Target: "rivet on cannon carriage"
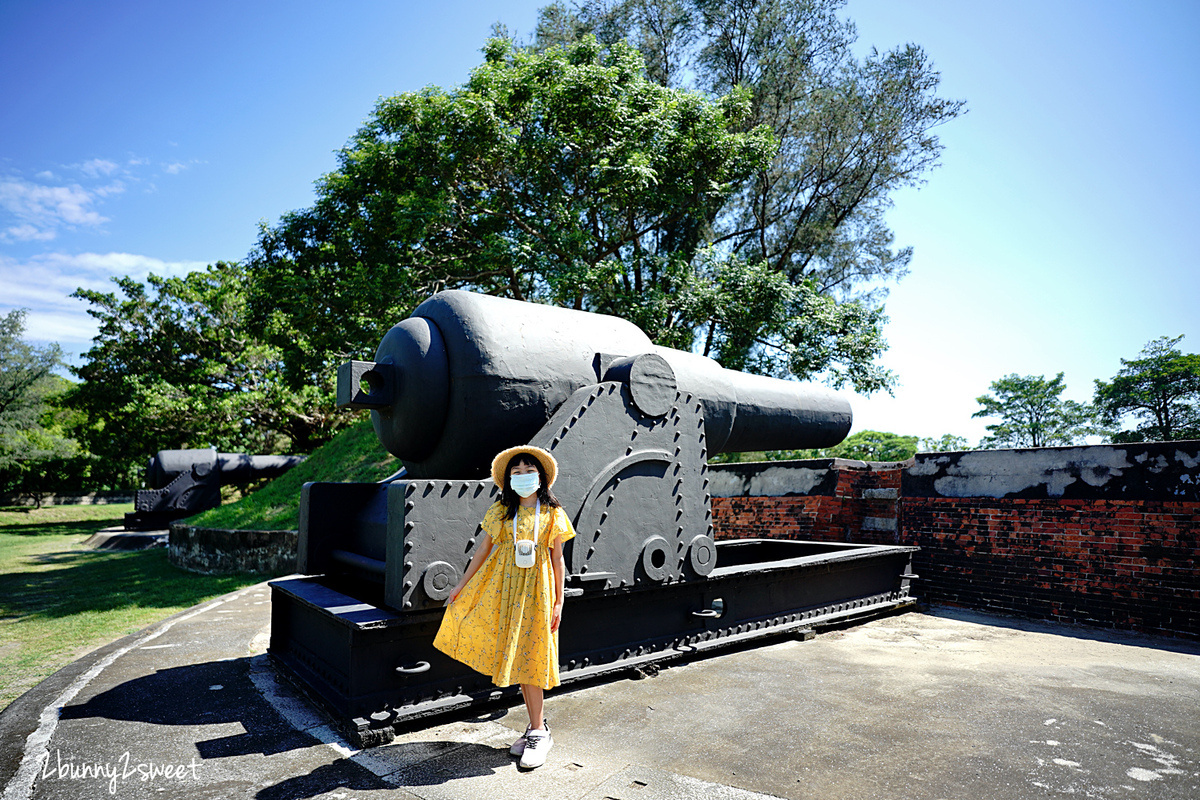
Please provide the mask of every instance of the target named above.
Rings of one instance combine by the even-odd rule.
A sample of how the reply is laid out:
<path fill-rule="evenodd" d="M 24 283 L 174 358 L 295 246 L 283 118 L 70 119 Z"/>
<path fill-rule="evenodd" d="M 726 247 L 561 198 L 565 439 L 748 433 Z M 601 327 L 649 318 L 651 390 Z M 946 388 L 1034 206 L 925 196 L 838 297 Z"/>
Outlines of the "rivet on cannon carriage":
<path fill-rule="evenodd" d="M 767 539 L 714 540 L 709 457 L 718 453 L 829 447 L 844 439 L 852 425 L 849 403 L 824 388 L 724 369 L 707 357 L 653 345 L 638 327 L 615 317 L 447 290 L 433 296 L 384 336 L 372 362 L 348 362 L 338 372 L 338 404 L 346 408 L 369 409 L 381 444 L 404 463 L 406 470 L 382 483 L 311 483 L 302 492 L 297 577 L 273 582 L 270 654 L 341 721 L 361 746 L 385 743 L 399 723 L 489 700 L 500 693 L 486 678 L 432 648 L 446 600 L 481 539 L 479 522 L 499 492 L 487 476 L 492 456 L 505 448 L 527 443 L 549 450 L 563 468 L 555 490 L 578 534 L 565 550 L 567 596 L 559 638 L 562 683 L 630 670 L 749 641 L 878 614 L 911 604 L 911 547 Z"/>

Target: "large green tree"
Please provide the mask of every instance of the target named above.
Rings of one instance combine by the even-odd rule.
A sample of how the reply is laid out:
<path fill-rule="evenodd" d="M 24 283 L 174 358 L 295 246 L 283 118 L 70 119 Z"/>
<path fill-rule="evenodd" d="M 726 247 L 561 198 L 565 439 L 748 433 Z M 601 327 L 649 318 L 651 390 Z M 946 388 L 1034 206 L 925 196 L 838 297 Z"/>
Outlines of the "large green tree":
<path fill-rule="evenodd" d="M 911 259 L 911 248 L 897 248 L 883 217 L 895 188 L 917 184 L 937 162 L 942 147 L 933 129 L 963 113 L 964 102 L 937 97 L 940 76 L 921 47 L 910 43 L 882 53 L 873 49 L 860 61 L 851 50 L 857 36 L 853 22 L 839 17 L 846 0 L 594 0 L 569 6 L 559 1 L 542 9 L 533 46 L 548 47 L 594 33 L 604 44 L 631 42 L 645 57 L 650 78 L 664 85 L 685 86 L 718 95 L 738 88 L 750 93 L 750 112 L 743 125 L 765 125 L 781 144 L 771 161 L 748 175 L 714 221 L 713 240 L 750 261 L 761 261 L 794 280 L 807 279 L 822 294 L 878 300 L 885 280 L 903 275 Z"/>
<path fill-rule="evenodd" d="M 890 375 L 873 363 L 883 348 L 881 310 L 832 298 L 814 278 L 781 273 L 754 252 L 719 246 L 715 231 L 733 196 L 770 164 L 779 145 L 767 127 L 752 124 L 754 95 L 737 87 L 713 98 L 648 81 L 640 54 L 620 41 L 604 48 L 590 36 L 557 48 L 522 49 L 503 39 L 492 40 L 467 84 L 451 91 L 433 88 L 386 98 L 339 156 L 339 168 L 319 181 L 317 203 L 261 230 L 259 245 L 250 258 L 252 315 L 282 353 L 292 386 L 314 381 L 347 355 L 369 352 L 385 330 L 436 289 L 455 287 L 618 315 L 636 323 L 661 345 L 700 349 L 729 366 L 805 376 L 824 372 L 867 392 L 887 385 Z"/>
<path fill-rule="evenodd" d="M 1118 426 L 1130 416 L 1137 422 L 1136 427 L 1116 433 L 1113 440 L 1122 442 L 1200 439 L 1200 354 L 1184 354 L 1178 347 L 1183 335 L 1173 338 L 1161 337 L 1148 343 L 1136 359 L 1129 360 L 1121 359 L 1121 368 L 1110 382 L 1095 380 L 1095 404 L 1108 424 Z"/>
<path fill-rule="evenodd" d="M 1064 399 L 1060 396 L 1065 389 L 1064 374 L 1060 371 L 1053 380 L 1046 380 L 1043 375 L 1029 376 L 1008 375 L 991 383 L 989 393 L 976 398 L 982 408 L 971 416 L 999 418 L 998 422 L 986 426 L 989 435 L 981 441 L 980 448 L 1039 447 L 1077 444 L 1088 434 L 1096 432 L 1095 411 L 1088 405 Z"/>
<path fill-rule="evenodd" d="M 293 389 L 284 385 L 280 352 L 257 337 L 246 317 L 245 269 L 237 264 L 220 262 L 181 278 L 150 276 L 144 284 L 129 277 L 115 279 L 117 293 L 78 289 L 73 295 L 91 303 L 88 312 L 99 321 L 99 330 L 76 375 L 83 380 L 70 391 L 67 404 L 87 415 L 89 423 L 83 432 L 90 449 L 129 483 L 136 481 L 137 470 L 156 450 L 213 446 L 225 451 L 258 453 L 305 452 L 328 437 L 339 419 L 333 415 L 330 380 Z"/>

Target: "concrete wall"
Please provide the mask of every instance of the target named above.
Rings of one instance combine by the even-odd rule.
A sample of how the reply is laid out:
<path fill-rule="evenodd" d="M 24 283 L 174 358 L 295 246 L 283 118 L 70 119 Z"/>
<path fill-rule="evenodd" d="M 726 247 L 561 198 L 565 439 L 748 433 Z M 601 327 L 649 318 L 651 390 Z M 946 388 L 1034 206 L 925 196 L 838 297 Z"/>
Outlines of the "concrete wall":
<path fill-rule="evenodd" d="M 718 538 L 753 536 L 912 544 L 922 547 L 915 562 L 923 595 L 932 601 L 1062 621 L 1200 638 L 1200 577 L 1195 560 L 1200 549 L 1200 441 L 1130 445 L 921 454 L 906 464 L 870 464 L 842 460 L 713 466 L 714 518 Z M 797 473 L 794 481 L 785 479 L 789 468 Z"/>

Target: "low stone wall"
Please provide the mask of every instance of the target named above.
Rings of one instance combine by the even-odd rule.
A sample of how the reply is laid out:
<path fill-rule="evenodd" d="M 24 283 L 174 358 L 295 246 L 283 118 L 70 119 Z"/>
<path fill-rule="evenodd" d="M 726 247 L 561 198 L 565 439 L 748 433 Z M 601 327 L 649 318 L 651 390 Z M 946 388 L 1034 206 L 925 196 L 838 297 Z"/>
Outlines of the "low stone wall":
<path fill-rule="evenodd" d="M 291 574 L 296 571 L 298 532 L 294 530 L 230 530 L 199 527 L 178 523 L 170 525 L 168 541 L 168 560 L 176 566 L 194 572 L 205 574 L 223 574 L 246 573 L 276 576 Z"/>
<path fill-rule="evenodd" d="M 1200 639 L 1200 575 L 1196 561 L 1200 548 L 1200 441 L 1127 445 L 921 454 L 905 464 L 875 464 L 838 460 L 713 466 L 714 526 L 718 539 L 751 536 L 910 544 L 923 548 L 913 563 L 922 577 L 918 589 L 927 600 L 1032 617 Z"/>

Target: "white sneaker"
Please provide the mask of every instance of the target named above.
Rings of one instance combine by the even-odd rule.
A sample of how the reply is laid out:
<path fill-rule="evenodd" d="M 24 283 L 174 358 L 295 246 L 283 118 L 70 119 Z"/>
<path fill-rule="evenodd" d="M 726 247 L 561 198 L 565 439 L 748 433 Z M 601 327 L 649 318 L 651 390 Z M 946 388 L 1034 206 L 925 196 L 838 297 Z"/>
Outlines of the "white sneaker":
<path fill-rule="evenodd" d="M 525 749 L 527 738 L 530 728 L 527 726 L 525 733 L 521 737 L 516 740 L 510 748 L 510 753 L 512 756 L 521 757 Z"/>
<path fill-rule="evenodd" d="M 511 756 L 519 757 L 523 754 L 527 741 L 527 737 L 532 725 L 528 725 L 523 735 L 514 742 L 510 749 Z M 549 731 L 548 721 L 543 720 L 543 729 Z"/>
<path fill-rule="evenodd" d="M 526 735 L 526 743 L 519 764 L 521 768 L 530 769 L 542 766 L 545 762 L 549 750 L 553 743 L 549 730 L 529 730 Z"/>

